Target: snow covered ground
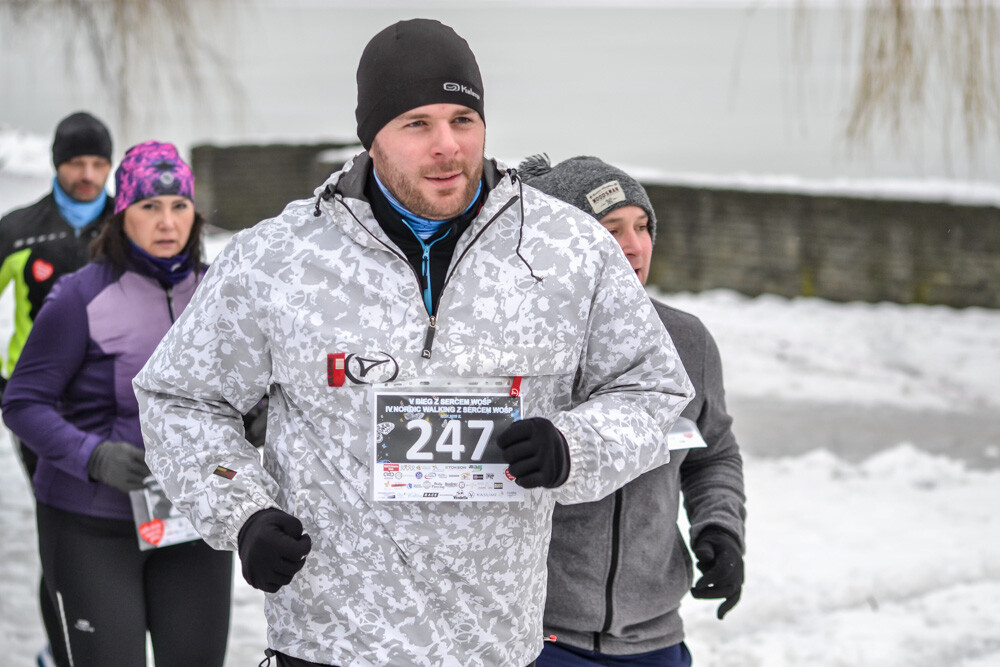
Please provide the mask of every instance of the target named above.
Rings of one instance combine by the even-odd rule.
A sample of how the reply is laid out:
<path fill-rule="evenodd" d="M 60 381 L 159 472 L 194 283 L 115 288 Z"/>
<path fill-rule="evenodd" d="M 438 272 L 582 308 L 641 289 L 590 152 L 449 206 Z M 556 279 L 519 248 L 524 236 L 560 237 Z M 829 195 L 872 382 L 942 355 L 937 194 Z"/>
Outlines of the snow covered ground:
<path fill-rule="evenodd" d="M 687 599 L 683 607 L 689 644 L 698 667 L 832 667 L 844 665 L 981 667 L 1000 664 L 1000 426 L 1000 394 L 993 389 L 1000 375 L 1000 311 L 878 304 L 837 304 L 815 299 L 747 298 L 725 290 L 698 294 L 665 294 L 662 299 L 703 318 L 720 344 L 737 435 L 744 447 L 748 502 L 747 581 L 740 604 L 721 623 L 714 618 L 716 603 Z M 38 569 L 32 503 L 28 486 L 4 431 L 0 436 L 0 626 L 4 665 L 28 665 L 45 640 L 37 612 Z M 249 588 L 237 573 L 228 667 L 257 665 L 266 642 L 261 593 Z M 2 212 L 30 202 L 48 189 L 48 163 L 26 148 L 17 160 L 12 141 L 0 145 L 0 202 Z M 0 338 L 6 345 L 11 325 L 9 293 L 0 302 Z M 226 237 L 209 240 L 209 255 L 217 253 Z M 42 166 L 10 169 L 12 163 Z"/>

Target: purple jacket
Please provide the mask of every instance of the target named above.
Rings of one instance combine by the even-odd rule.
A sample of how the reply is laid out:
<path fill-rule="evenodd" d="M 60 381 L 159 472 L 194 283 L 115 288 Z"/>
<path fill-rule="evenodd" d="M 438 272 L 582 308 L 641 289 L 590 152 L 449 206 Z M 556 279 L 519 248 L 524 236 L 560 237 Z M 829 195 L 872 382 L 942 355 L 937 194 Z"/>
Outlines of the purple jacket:
<path fill-rule="evenodd" d="M 127 441 L 143 449 L 136 401 L 131 382 L 182 310 L 186 307 L 204 272 L 194 271 L 171 289 L 165 289 L 157 279 L 131 269 L 120 275 L 106 263 L 92 263 L 58 281 L 34 321 L 34 326 L 3 395 L 2 407 L 4 423 L 40 456 L 33 482 L 37 501 L 67 511 L 103 518 L 132 519 L 128 495 L 108 485 L 89 479 L 87 462 L 96 446 L 106 440 Z"/>

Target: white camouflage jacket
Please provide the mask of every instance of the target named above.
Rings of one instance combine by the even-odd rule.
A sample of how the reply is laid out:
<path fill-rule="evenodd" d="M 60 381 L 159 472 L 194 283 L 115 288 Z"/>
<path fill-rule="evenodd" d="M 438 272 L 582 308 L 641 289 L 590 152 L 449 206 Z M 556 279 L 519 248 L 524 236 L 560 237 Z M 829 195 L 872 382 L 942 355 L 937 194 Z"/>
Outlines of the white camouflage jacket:
<path fill-rule="evenodd" d="M 135 380 L 148 464 L 175 505 L 214 548 L 235 549 L 240 527 L 256 511 L 276 506 L 300 518 L 314 546 L 293 582 L 265 598 L 271 648 L 313 662 L 342 665 L 527 665 L 541 652 L 547 552 L 553 504 L 593 501 L 668 458 L 664 434 L 694 393 L 667 333 L 614 240 L 591 217 L 528 186 L 500 164 L 487 160 L 488 199 L 457 245 L 432 328 L 413 269 L 375 221 L 362 193 L 370 159 L 363 153 L 328 180 L 315 199 L 293 202 L 278 216 L 237 234 L 213 264 L 194 299 Z M 569 442 L 572 471 L 562 488 L 527 490 L 525 502 L 372 502 L 371 487 L 373 425 L 367 384 L 329 385 L 327 355 L 336 352 L 389 361 L 368 374 L 374 383 L 391 367 L 398 380 L 426 377 L 521 377 L 524 415 L 550 418 Z M 245 440 L 241 417 L 266 391 L 270 395 L 267 440 L 262 456 Z M 213 473 L 219 465 L 235 472 L 231 479 Z"/>

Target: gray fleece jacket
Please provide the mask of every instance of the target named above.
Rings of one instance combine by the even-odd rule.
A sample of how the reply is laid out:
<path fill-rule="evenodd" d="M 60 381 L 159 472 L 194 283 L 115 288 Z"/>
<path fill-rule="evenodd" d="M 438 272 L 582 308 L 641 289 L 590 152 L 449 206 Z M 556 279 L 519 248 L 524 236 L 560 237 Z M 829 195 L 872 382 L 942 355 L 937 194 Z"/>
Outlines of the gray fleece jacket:
<path fill-rule="evenodd" d="M 707 525 L 721 526 L 743 540 L 745 511 L 742 460 L 726 409 L 720 355 L 712 336 L 697 317 L 654 301 L 655 309 L 670 335 L 697 393 L 681 415 L 696 423 L 708 448 L 672 451 L 669 463 L 646 473 L 598 502 L 555 506 L 548 564 L 549 574 L 544 622 L 546 634 L 555 634 L 561 643 L 610 654 L 623 655 L 652 651 L 679 643 L 684 637 L 679 605 L 693 584 L 692 560 L 677 523 L 680 491 L 684 492 L 685 506 L 690 522 L 692 543 Z"/>

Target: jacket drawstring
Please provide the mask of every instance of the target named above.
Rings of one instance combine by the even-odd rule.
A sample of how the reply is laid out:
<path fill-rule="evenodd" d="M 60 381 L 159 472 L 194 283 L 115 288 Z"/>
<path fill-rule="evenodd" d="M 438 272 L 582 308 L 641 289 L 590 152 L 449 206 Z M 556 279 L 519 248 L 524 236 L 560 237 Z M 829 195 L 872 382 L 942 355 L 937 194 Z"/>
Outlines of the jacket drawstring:
<path fill-rule="evenodd" d="M 335 189 L 333 184 L 327 184 L 323 189 L 323 191 L 317 196 L 314 211 L 314 217 L 319 217 L 321 214 L 320 207 L 322 201 L 330 201 L 335 196 Z"/>
<path fill-rule="evenodd" d="M 519 188 L 520 222 L 518 233 L 518 242 L 516 248 L 516 254 L 522 262 L 528 269 L 531 276 L 538 282 L 542 282 L 542 278 L 538 277 L 533 271 L 531 266 L 521 253 L 521 246 L 523 238 L 523 229 L 525 216 L 523 202 L 524 202 L 523 187 L 523 182 L 517 176 L 516 169 L 510 168 L 510 174 L 512 185 L 516 182 Z"/>

